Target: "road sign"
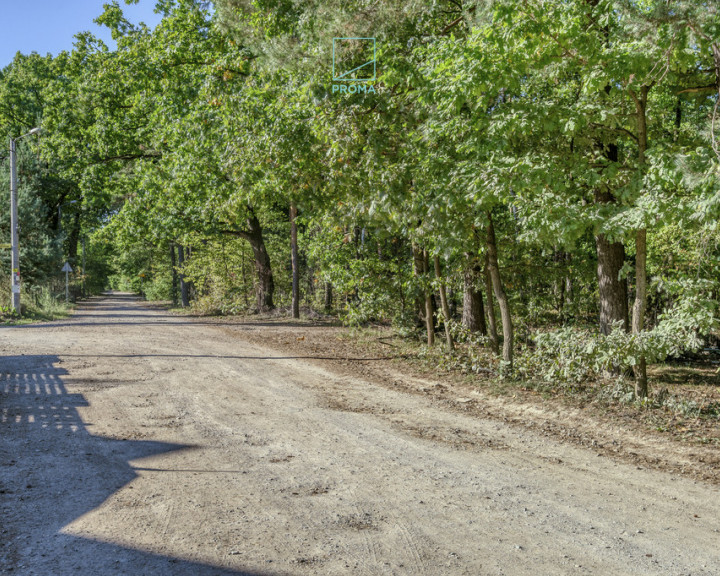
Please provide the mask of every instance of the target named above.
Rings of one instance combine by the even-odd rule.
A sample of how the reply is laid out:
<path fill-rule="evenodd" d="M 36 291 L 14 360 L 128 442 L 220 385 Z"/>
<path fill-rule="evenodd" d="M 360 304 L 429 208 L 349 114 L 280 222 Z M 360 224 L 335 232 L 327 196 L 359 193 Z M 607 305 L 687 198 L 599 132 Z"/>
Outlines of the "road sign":
<path fill-rule="evenodd" d="M 72 269 L 68 262 L 66 262 L 61 271 L 64 272 L 72 272 Z"/>
<path fill-rule="evenodd" d="M 10 243 L 0 243 L 0 249 L 8 249 L 12 248 L 12 244 Z"/>

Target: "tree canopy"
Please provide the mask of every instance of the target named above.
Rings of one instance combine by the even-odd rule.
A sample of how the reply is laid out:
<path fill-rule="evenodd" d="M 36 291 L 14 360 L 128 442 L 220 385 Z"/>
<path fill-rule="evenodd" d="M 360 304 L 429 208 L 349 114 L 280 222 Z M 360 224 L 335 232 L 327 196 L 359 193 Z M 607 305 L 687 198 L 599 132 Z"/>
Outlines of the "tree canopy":
<path fill-rule="evenodd" d="M 717 339 L 720 286 L 720 112 L 720 12 L 715 2 L 648 0 L 455 0 L 398 2 L 287 0 L 160 0 L 156 5 L 164 20 L 154 29 L 128 23 L 117 0 L 106 5 L 97 22 L 110 28 L 118 49 L 112 50 L 88 33 L 79 33 L 73 50 L 53 57 L 19 56 L 0 73 L 0 130 L 7 139 L 41 124 L 43 137 L 23 145 L 22 238 L 26 282 L 43 283 L 63 258 L 78 259 L 78 242 L 88 237 L 96 257 L 95 284 L 135 289 L 153 298 L 178 299 L 203 311 L 264 312 L 302 302 L 305 308 L 337 312 L 349 323 L 387 322 L 405 334 L 422 334 L 430 346 L 441 329 L 449 349 L 460 343 L 486 346 L 500 356 L 484 367 L 502 373 L 561 380 L 587 377 L 592 371 L 623 377 L 632 368 L 638 396 L 648 395 L 646 365 L 695 350 Z M 334 38 L 362 62 L 365 37 L 374 39 L 376 79 L 333 81 Z M 1 210 L 0 225 L 9 235 L 7 214 Z M 576 357 L 583 357 L 584 371 L 573 368 Z"/>

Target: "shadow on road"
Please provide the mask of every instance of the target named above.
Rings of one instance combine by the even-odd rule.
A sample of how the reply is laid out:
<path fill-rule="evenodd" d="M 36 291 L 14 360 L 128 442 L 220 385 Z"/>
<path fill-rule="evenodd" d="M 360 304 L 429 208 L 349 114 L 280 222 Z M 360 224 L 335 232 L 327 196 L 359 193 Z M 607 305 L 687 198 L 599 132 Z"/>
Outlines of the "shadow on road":
<path fill-rule="evenodd" d="M 51 574 L 55 576 L 70 574 L 134 575 L 269 576 L 267 572 L 252 572 L 213 566 L 97 540 L 64 533 L 61 529 L 95 508 L 138 476 L 130 461 L 180 450 L 192 449 L 192 446 L 152 441 L 117 439 L 92 435 L 81 418 L 77 408 L 89 405 L 83 395 L 68 393 L 61 377 L 67 374 L 56 355 L 22 355 L 0 357 L 0 572 L 4 574 Z"/>
<path fill-rule="evenodd" d="M 356 361 L 374 361 L 389 360 L 408 357 L 406 355 L 400 355 L 377 357 L 348 357 L 340 355 L 334 356 L 301 356 L 297 355 L 291 356 L 255 356 L 219 355 L 197 354 L 107 354 L 103 355 L 65 354 L 64 357 L 69 358 L 208 358 L 225 359 L 248 360 L 308 360 L 312 359 L 316 360 Z"/>

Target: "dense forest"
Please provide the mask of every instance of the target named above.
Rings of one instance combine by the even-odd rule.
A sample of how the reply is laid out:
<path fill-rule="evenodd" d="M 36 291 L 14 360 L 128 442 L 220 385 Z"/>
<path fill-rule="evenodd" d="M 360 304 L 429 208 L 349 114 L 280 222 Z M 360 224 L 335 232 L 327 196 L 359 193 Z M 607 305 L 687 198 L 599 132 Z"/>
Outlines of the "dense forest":
<path fill-rule="evenodd" d="M 87 33 L 79 33 L 71 53 L 18 55 L 0 74 L 0 132 L 6 141 L 39 126 L 42 134 L 18 142 L 21 259 L 24 299 L 57 288 L 63 261 L 72 263 L 76 293 L 112 288 L 142 292 L 148 299 L 169 300 L 203 313 L 333 314 L 350 324 L 383 323 L 430 346 L 471 355 L 470 370 L 568 384 L 600 377 L 630 381 L 636 398 L 648 396 L 647 366 L 718 345 L 720 287 L 720 9 L 714 0 L 217 0 L 159 0 L 163 21 L 154 29 L 128 23 L 118 2 L 108 3 L 97 21 L 111 30 L 117 50 Z M 370 57 L 375 65 L 371 79 L 335 78 L 335 68 L 361 68 Z M 10 255 L 2 250 L 2 304 L 9 301 Z M 0 230 L 9 239 L 9 209 L 0 205 Z M 8 162 L 0 166 L 1 185 L 9 189 Z"/>

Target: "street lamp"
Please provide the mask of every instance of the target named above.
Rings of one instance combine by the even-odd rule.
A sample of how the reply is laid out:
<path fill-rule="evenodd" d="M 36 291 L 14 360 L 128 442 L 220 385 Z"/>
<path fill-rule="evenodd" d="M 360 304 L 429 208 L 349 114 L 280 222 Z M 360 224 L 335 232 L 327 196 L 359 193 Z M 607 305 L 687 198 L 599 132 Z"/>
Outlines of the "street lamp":
<path fill-rule="evenodd" d="M 25 134 L 16 138 L 10 137 L 10 168 L 11 234 L 11 301 L 12 307 L 17 314 L 20 314 L 20 282 L 19 259 L 18 223 L 17 204 L 17 180 L 16 157 L 16 142 L 22 138 L 40 133 L 41 128 L 37 127 Z"/>

